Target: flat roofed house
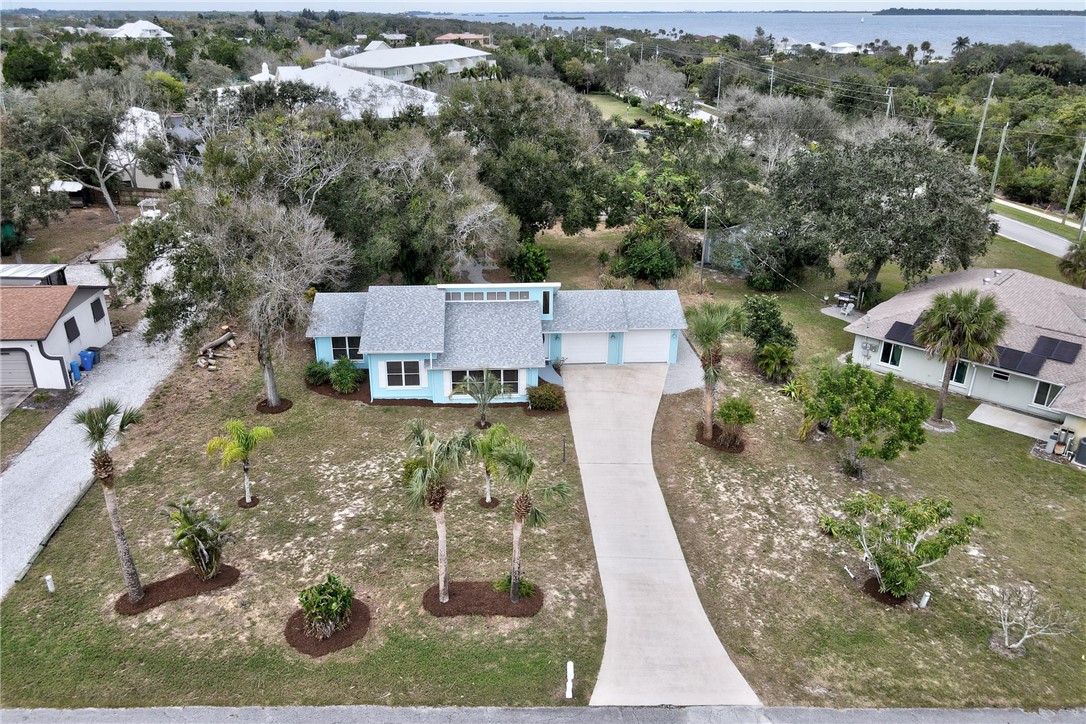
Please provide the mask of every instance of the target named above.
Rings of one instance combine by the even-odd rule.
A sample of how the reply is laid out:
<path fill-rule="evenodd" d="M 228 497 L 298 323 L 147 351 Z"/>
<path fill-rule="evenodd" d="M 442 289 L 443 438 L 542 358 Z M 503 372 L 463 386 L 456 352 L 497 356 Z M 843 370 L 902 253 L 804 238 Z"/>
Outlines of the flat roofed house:
<path fill-rule="evenodd" d="M 438 65 L 443 66 L 449 74 L 458 74 L 462 71 L 480 65 L 488 66 L 496 64 L 492 54 L 484 50 L 449 44 L 419 46 L 368 51 L 340 59 L 339 65 L 390 80 L 407 83 L 413 81 L 420 72 L 433 72 Z"/>

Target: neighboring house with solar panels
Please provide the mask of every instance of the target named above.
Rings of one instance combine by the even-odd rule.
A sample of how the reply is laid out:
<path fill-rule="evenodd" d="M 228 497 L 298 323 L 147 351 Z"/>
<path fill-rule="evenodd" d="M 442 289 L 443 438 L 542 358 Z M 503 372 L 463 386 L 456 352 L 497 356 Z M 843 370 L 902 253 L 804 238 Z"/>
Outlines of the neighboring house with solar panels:
<path fill-rule="evenodd" d="M 904 379 L 934 388 L 941 386 L 944 364 L 930 357 L 914 341 L 912 333 L 918 318 L 937 292 L 976 288 L 982 294 L 992 294 L 1008 317 L 1008 326 L 1000 342 L 998 360 L 986 366 L 963 360 L 955 371 L 949 390 L 953 392 L 1053 421 L 1075 432 L 1080 438 L 1086 435 L 1086 354 L 1081 350 L 1086 343 L 1086 290 L 1020 270 L 973 269 L 937 276 L 904 292 L 879 305 L 844 329 L 854 335 L 853 360 L 879 373 L 891 372 Z"/>
<path fill-rule="evenodd" d="M 345 356 L 367 370 L 372 399 L 423 399 L 438 403 L 471 403 L 469 396 L 453 394 L 457 385 L 468 377 L 480 378 L 486 369 L 499 378 L 507 390 L 501 402 L 526 402 L 527 389 L 543 381 L 562 384 L 552 365 L 559 360 L 567 364 L 675 363 L 680 334 L 687 324 L 676 291 L 564 291 L 557 282 L 495 284 L 447 284 L 431 286 L 371 286 L 366 293 L 317 293 L 306 335 L 314 340 L 316 359 L 331 363 Z"/>

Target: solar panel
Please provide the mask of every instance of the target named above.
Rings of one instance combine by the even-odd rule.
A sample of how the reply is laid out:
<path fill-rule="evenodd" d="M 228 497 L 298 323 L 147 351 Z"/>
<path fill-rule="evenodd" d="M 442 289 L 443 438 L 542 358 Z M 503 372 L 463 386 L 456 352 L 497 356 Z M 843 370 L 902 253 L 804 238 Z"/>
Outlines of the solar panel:
<path fill-rule="evenodd" d="M 1039 336 L 1031 351 L 1032 354 L 1040 355 L 1046 358 L 1051 358 L 1053 352 L 1059 344 L 1060 340 L 1045 336 Z"/>
<path fill-rule="evenodd" d="M 917 346 L 913 336 L 913 332 L 915 325 L 902 322 L 894 322 L 890 329 L 886 335 L 886 339 L 896 342 L 898 342 L 912 346 Z"/>
<path fill-rule="evenodd" d="M 1021 360 L 1015 368 L 1015 371 L 1031 376 L 1036 376 L 1040 371 L 1047 358 L 1040 355 L 1029 353 L 1024 353 Z"/>
<path fill-rule="evenodd" d="M 1019 350 L 1009 348 L 1005 348 L 1000 355 L 998 366 L 1002 368 L 1013 371 L 1017 369 L 1018 364 L 1022 361 L 1023 356 L 1025 353 Z"/>
<path fill-rule="evenodd" d="M 1077 357 L 1082 345 L 1064 341 L 1060 341 L 1051 355 L 1051 358 L 1063 363 L 1073 363 Z"/>

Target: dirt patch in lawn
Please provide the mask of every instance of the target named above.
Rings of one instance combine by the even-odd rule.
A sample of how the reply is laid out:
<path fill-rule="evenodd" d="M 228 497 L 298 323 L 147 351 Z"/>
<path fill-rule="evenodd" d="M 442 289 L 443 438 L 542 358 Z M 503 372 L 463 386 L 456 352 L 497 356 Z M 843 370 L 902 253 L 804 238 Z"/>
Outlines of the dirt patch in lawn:
<path fill-rule="evenodd" d="M 495 591 L 490 582 L 480 581 L 452 581 L 449 585 L 449 601 L 443 604 L 438 601 L 438 588 L 436 584 L 427 589 L 423 597 L 423 606 L 426 611 L 437 617 L 469 616 L 473 615 L 515 617 L 531 617 L 537 615 L 542 608 L 544 597 L 543 592 L 537 589 L 531 597 L 523 598 L 516 605 L 510 601 L 508 593 Z"/>
<path fill-rule="evenodd" d="M 490 502 L 487 502 L 485 496 L 479 499 L 479 504 L 482 508 L 487 509 L 492 509 L 497 507 L 500 503 L 500 499 L 492 496 Z"/>
<path fill-rule="evenodd" d="M 290 646 L 300 653 L 315 659 L 351 646 L 364 638 L 370 627 L 371 615 L 368 606 L 357 598 L 353 598 L 349 624 L 326 639 L 319 639 L 308 634 L 305 629 L 304 612 L 299 608 L 287 620 L 284 633 L 286 639 Z"/>
<path fill-rule="evenodd" d="M 712 439 L 706 440 L 703 434 L 704 426 L 704 422 L 698 422 L 696 430 L 696 441 L 701 445 L 716 450 L 729 453 L 736 454 L 742 453 L 746 446 L 745 440 L 741 440 L 737 446 L 732 446 L 726 445 L 720 442 L 720 437 L 723 433 L 722 428 L 718 425 L 714 424 L 712 430 Z"/>
<path fill-rule="evenodd" d="M 33 225 L 27 234 L 34 241 L 21 250 L 22 263 L 47 263 L 51 257 L 59 257 L 63 263 L 71 262 L 84 255 L 96 251 L 113 237 L 123 232 L 128 221 L 135 217 L 137 209 L 131 206 L 117 207 L 124 223 L 117 224 L 106 206 L 100 205 L 79 209 L 73 209 L 45 227 Z M 2 257 L 2 263 L 14 263 L 16 258 L 12 255 Z"/>
<path fill-rule="evenodd" d="M 115 602 L 114 609 L 119 614 L 129 616 L 147 611 L 165 603 L 195 596 L 228 587 L 238 582 L 241 572 L 233 566 L 223 565 L 217 575 L 209 580 L 203 580 L 191 569 L 162 580 L 153 582 L 144 587 L 145 596 L 134 604 L 130 601 L 127 593 L 121 595 Z"/>
<path fill-rule="evenodd" d="M 862 592 L 869 597 L 886 606 L 897 607 L 904 605 L 908 601 L 908 597 L 899 597 L 887 592 L 880 591 L 878 579 L 872 575 L 864 581 L 861 587 Z"/>

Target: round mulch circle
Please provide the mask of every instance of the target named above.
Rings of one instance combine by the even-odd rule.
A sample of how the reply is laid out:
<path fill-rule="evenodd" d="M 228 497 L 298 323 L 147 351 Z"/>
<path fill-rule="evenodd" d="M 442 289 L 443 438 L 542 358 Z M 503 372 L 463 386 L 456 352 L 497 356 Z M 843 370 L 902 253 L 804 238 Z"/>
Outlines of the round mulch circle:
<path fill-rule="evenodd" d="M 372 402 L 369 383 L 367 382 L 360 385 L 356 392 L 348 394 L 338 393 L 329 382 L 321 385 L 312 385 L 307 382 L 307 389 L 321 395 L 342 400 L 359 401 L 368 404 Z"/>
<path fill-rule="evenodd" d="M 952 421 L 944 418 L 944 419 L 938 422 L 930 419 L 923 422 L 923 426 L 925 429 L 936 433 L 952 433 L 957 432 L 957 425 Z"/>
<path fill-rule="evenodd" d="M 202 580 L 192 568 L 163 580 L 152 582 L 144 587 L 145 596 L 136 603 L 130 603 L 127 593 L 121 595 L 115 602 L 114 610 L 121 615 L 134 615 L 151 609 L 168 602 L 191 597 L 230 586 L 239 580 L 240 572 L 237 568 L 223 564 L 215 577 L 207 581 Z"/>
<path fill-rule="evenodd" d="M 486 502 L 485 496 L 479 499 L 479 503 L 482 508 L 487 509 L 492 509 L 496 507 L 500 504 L 500 500 L 497 498 L 492 496 L 489 503 Z"/>
<path fill-rule="evenodd" d="M 908 601 L 907 597 L 898 597 L 886 592 L 881 592 L 879 589 L 878 578 L 871 576 L 863 582 L 861 589 L 865 595 L 885 605 L 897 607 L 903 605 Z"/>
<path fill-rule="evenodd" d="M 488 421 L 484 422 L 476 421 L 475 423 L 475 427 L 480 430 L 485 430 L 489 429 L 493 424 Z"/>
<path fill-rule="evenodd" d="M 247 503 L 246 502 L 244 497 L 239 498 L 237 502 L 238 507 L 244 509 L 250 509 L 256 507 L 259 503 L 261 499 L 257 496 L 251 496 L 251 502 Z"/>
<path fill-rule="evenodd" d="M 364 638 L 369 628 L 371 617 L 368 606 L 357 598 L 352 598 L 351 619 L 347 626 L 326 639 L 318 639 L 307 634 L 304 623 L 304 612 L 300 609 L 296 610 L 287 620 L 284 631 L 285 637 L 290 646 L 300 653 L 315 658 L 349 647 Z"/>
<path fill-rule="evenodd" d="M 437 617 L 448 617 L 470 615 L 516 617 L 533 617 L 542 609 L 544 595 L 538 588 L 530 598 L 523 598 L 516 604 L 511 603 L 508 592 L 494 592 L 491 582 L 479 581 L 452 581 L 449 585 L 449 601 L 443 604 L 438 601 L 438 588 L 436 584 L 428 589 L 423 595 L 423 606 L 426 611 Z"/>
<path fill-rule="evenodd" d="M 729 453 L 736 454 L 742 453 L 745 448 L 745 442 L 740 442 L 739 446 L 733 448 L 721 444 L 717 441 L 722 431 L 719 425 L 713 424 L 713 439 L 708 441 L 703 438 L 702 431 L 704 426 L 702 422 L 698 422 L 696 432 L 696 442 L 706 447 L 716 450 Z"/>
<path fill-rule="evenodd" d="M 279 414 L 287 411 L 293 406 L 293 402 L 289 399 L 285 398 L 281 398 L 280 405 L 276 407 L 272 407 L 267 404 L 267 400 L 262 400 L 257 406 L 257 412 L 264 414 Z"/>

